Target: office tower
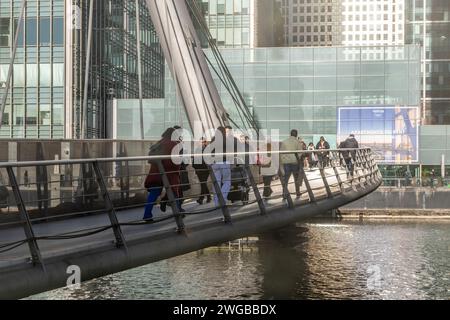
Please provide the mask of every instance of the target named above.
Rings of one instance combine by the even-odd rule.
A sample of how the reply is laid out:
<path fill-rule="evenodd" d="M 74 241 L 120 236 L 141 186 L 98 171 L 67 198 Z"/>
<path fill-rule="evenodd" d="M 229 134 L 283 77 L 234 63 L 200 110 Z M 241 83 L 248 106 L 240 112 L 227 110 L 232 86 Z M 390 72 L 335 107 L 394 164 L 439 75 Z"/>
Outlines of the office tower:
<path fill-rule="evenodd" d="M 371 46 L 400 45 L 404 44 L 405 19 L 404 8 L 404 0 L 342 0 L 342 44 L 346 46 Z"/>
<path fill-rule="evenodd" d="M 282 44 L 282 20 L 278 5 L 272 0 L 196 0 L 203 13 L 210 32 L 218 47 L 239 48 L 251 48 L 261 46 L 277 46 Z"/>
<path fill-rule="evenodd" d="M 340 45 L 342 40 L 342 8 L 341 4 L 342 0 L 275 0 L 279 3 L 284 21 L 284 44 L 287 46 L 325 46 Z"/>
<path fill-rule="evenodd" d="M 20 30 L 11 84 L 0 132 L 0 138 L 106 138 L 106 124 L 108 120 L 108 104 L 114 98 L 139 98 L 136 28 L 136 2 L 139 6 L 142 88 L 142 98 L 164 97 L 164 59 L 146 7 L 143 0 L 134 1 L 114 0 L 93 2 L 91 44 L 88 46 L 90 1 L 84 0 L 43 0 L 39 1 L 27 1 L 23 26 Z M 0 2 L 0 95 L 5 91 L 10 57 L 20 14 L 21 1 L 8 0 Z M 82 136 L 83 119 L 85 119 L 85 131 Z M 86 69 L 90 71 L 86 79 Z M 90 46 L 89 60 L 87 53 Z"/>
<path fill-rule="evenodd" d="M 450 125 L 450 1 L 446 0 L 406 0 L 406 43 L 418 44 L 422 46 L 423 66 L 424 73 L 422 81 L 422 114 L 423 124 L 429 124 Z"/>

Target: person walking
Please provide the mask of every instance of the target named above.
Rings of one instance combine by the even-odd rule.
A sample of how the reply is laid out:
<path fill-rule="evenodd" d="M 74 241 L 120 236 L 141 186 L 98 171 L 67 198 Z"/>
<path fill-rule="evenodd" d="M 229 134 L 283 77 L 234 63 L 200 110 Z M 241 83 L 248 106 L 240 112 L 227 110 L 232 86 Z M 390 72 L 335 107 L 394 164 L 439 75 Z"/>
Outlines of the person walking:
<path fill-rule="evenodd" d="M 201 189 L 200 195 L 198 199 L 197 198 L 197 202 L 201 205 L 206 197 L 207 203 L 211 202 L 211 197 L 210 192 L 208 188 L 207 181 L 210 175 L 209 169 L 203 157 L 194 158 L 193 167 L 198 178 L 200 183 Z M 200 148 L 197 148 L 195 153 L 198 154 L 203 153 L 208 144 L 206 139 L 202 138 Z"/>
<path fill-rule="evenodd" d="M 290 137 L 284 140 L 281 144 L 280 151 L 293 151 L 293 153 L 285 153 L 281 154 L 280 158 L 282 166 L 284 170 L 284 184 L 286 185 L 286 189 L 288 189 L 290 178 L 293 174 L 297 198 L 301 196 L 300 189 L 303 179 L 300 180 L 300 164 L 303 168 L 303 163 L 301 155 L 296 155 L 294 151 L 299 151 L 303 150 L 302 143 L 298 139 L 298 131 L 294 129 L 290 131 Z"/>
<path fill-rule="evenodd" d="M 163 191 L 163 187 L 162 174 L 159 170 L 157 163 L 151 162 L 151 167 L 149 173 L 145 181 L 145 188 L 148 189 L 148 195 L 143 220 L 152 221 L 153 215 L 152 211 L 156 201 Z M 176 198 L 180 198 L 180 193 L 179 189 L 180 181 L 180 165 L 175 164 L 171 159 L 165 159 L 161 161 L 166 173 L 173 192 Z M 172 128 L 169 128 L 162 134 L 162 138 L 149 153 L 151 155 L 171 155 L 172 150 L 180 141 L 172 141 L 172 135 L 176 129 Z M 181 204 L 178 199 L 175 204 L 181 209 Z"/>
<path fill-rule="evenodd" d="M 328 164 L 328 156 L 329 152 L 325 151 L 320 151 L 322 152 L 318 152 L 318 158 L 321 168 L 325 168 Z M 323 136 L 321 136 L 319 141 L 316 146 L 316 150 L 326 150 L 330 149 L 330 146 Z"/>
<path fill-rule="evenodd" d="M 356 150 L 351 150 L 353 151 L 342 151 L 342 154 L 347 168 L 349 173 L 353 178 L 354 174 L 354 163 L 356 160 Z M 359 145 L 356 139 L 355 138 L 354 134 L 350 134 L 348 138 L 343 142 L 342 141 L 339 147 L 339 148 L 346 149 L 358 149 Z"/>
<path fill-rule="evenodd" d="M 312 153 L 309 153 L 307 157 L 308 157 L 308 164 L 310 169 L 311 169 L 317 165 L 318 160 L 317 156 L 315 152 L 310 152 Z M 310 142 L 307 148 L 307 150 L 311 151 L 315 150 L 315 147 L 313 143 L 311 142 Z"/>
<path fill-rule="evenodd" d="M 231 187 L 231 163 L 227 159 L 226 155 L 215 157 L 214 162 L 211 166 L 216 180 L 221 188 L 221 192 L 223 197 L 226 203 Z M 231 127 L 219 127 L 216 131 L 212 142 L 215 146 L 214 147 L 214 153 L 227 153 L 227 151 L 234 152 L 234 150 L 227 150 L 227 140 L 229 146 L 235 146 L 235 140 L 232 131 Z M 220 206 L 219 205 L 218 197 L 216 193 L 214 196 L 214 201 L 216 206 Z"/>
<path fill-rule="evenodd" d="M 263 198 L 269 198 L 273 192 L 271 187 L 271 183 L 273 179 L 273 177 L 277 175 L 279 169 L 278 165 L 278 161 L 276 161 L 275 157 L 278 157 L 278 154 L 272 153 L 272 145 L 271 141 L 267 141 L 266 146 L 266 151 L 262 155 L 260 159 L 261 167 L 261 171 L 263 178 L 264 187 L 263 192 Z"/>

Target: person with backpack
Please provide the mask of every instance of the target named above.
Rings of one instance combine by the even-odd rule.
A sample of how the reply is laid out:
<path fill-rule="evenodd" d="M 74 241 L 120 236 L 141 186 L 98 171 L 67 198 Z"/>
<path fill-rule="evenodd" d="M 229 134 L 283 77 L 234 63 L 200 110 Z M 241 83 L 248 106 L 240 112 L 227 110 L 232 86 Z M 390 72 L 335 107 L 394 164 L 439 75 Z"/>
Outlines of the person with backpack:
<path fill-rule="evenodd" d="M 353 178 L 354 174 L 354 166 L 353 162 L 356 161 L 356 150 L 351 150 L 353 151 L 342 151 L 342 155 L 346 164 L 349 173 Z M 339 145 L 339 148 L 346 149 L 355 149 L 359 148 L 359 144 L 355 138 L 354 134 L 350 134 L 348 138 Z"/>

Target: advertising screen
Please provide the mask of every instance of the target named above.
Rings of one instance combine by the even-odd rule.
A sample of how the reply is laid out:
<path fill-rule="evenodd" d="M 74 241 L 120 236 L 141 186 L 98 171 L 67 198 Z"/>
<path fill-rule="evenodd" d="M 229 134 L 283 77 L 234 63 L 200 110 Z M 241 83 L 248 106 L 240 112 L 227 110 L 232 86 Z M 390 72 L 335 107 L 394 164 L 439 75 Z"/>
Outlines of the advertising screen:
<path fill-rule="evenodd" d="M 361 106 L 359 107 L 339 107 L 337 116 L 338 122 L 338 143 L 345 140 L 352 132 L 362 147 L 371 147 L 379 161 L 386 163 L 409 163 L 418 162 L 418 138 L 419 108 L 406 106 Z"/>

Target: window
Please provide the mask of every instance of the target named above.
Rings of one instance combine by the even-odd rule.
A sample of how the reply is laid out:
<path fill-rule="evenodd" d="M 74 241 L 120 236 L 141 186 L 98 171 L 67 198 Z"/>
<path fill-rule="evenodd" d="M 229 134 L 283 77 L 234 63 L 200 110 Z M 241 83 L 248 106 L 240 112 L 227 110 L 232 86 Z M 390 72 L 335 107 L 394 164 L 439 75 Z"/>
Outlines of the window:
<path fill-rule="evenodd" d="M 30 45 L 30 46 L 38 44 L 37 43 L 37 18 L 33 17 L 34 18 L 27 18 L 26 21 L 26 45 Z"/>
<path fill-rule="evenodd" d="M 40 125 L 50 125 L 51 117 L 50 109 L 50 105 L 40 105 L 39 120 Z"/>
<path fill-rule="evenodd" d="M 23 21 L 20 28 L 20 30 L 18 40 L 18 47 L 22 47 L 23 45 L 24 40 L 24 36 Z M 17 17 L 14 21 L 14 33 L 15 33 L 18 27 L 18 21 Z"/>
<path fill-rule="evenodd" d="M 48 17 L 41 17 L 39 22 L 39 42 L 41 46 L 49 46 L 50 44 L 50 18 Z"/>
<path fill-rule="evenodd" d="M 37 106 L 35 105 L 30 104 L 27 106 L 26 115 L 26 124 L 29 125 L 37 125 Z"/>
<path fill-rule="evenodd" d="M 63 105 L 59 104 L 55 104 L 54 106 L 53 104 L 53 124 L 56 125 L 63 125 L 64 123 L 64 110 Z"/>
<path fill-rule="evenodd" d="M 0 47 L 5 47 L 9 46 L 10 30 L 10 19 L 8 18 L 0 18 Z"/>
<path fill-rule="evenodd" d="M 53 20 L 53 44 L 56 45 L 63 45 L 64 43 L 64 19 L 61 17 L 54 17 Z"/>

